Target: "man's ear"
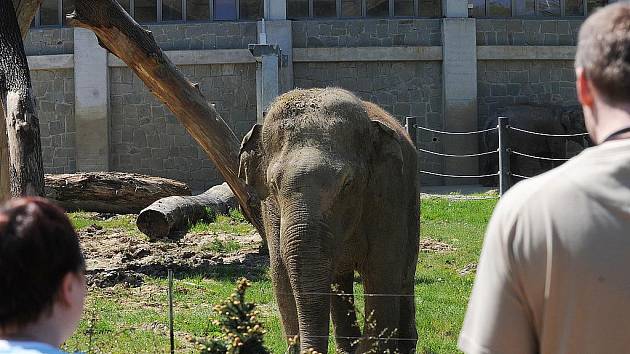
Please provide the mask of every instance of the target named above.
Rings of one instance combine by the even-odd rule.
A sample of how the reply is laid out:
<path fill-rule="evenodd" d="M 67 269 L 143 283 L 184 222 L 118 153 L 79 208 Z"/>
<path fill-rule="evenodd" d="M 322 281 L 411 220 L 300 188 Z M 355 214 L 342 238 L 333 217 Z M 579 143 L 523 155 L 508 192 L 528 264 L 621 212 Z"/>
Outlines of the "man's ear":
<path fill-rule="evenodd" d="M 84 295 L 85 289 L 84 290 L 85 285 L 80 275 L 73 272 L 67 272 L 63 277 L 60 284 L 57 295 L 57 300 L 59 304 L 65 307 L 69 307 L 75 305 L 78 298 Z"/>
<path fill-rule="evenodd" d="M 594 104 L 594 92 L 592 84 L 588 78 L 586 72 L 583 68 L 576 68 L 576 85 L 578 100 L 582 105 L 587 107 L 592 108 Z"/>

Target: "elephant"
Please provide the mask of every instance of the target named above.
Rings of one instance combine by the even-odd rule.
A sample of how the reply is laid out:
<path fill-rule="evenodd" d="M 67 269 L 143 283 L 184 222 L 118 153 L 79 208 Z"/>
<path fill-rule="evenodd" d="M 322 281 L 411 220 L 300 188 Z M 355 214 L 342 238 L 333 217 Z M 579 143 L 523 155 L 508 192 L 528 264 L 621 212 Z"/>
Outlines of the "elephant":
<path fill-rule="evenodd" d="M 583 113 L 580 106 L 568 106 L 523 104 L 504 107 L 485 122 L 484 130 L 497 126 L 498 116 L 508 117 L 510 126 L 530 131 L 551 134 L 577 134 L 586 132 Z M 562 159 L 570 157 L 569 152 L 573 153 L 592 145 L 587 136 L 563 137 L 551 137 L 529 134 L 508 129 L 508 139 L 509 149 L 513 151 L 547 158 Z M 510 154 L 510 173 L 526 177 L 531 177 L 558 166 L 564 161 L 543 160 Z M 493 151 L 498 149 L 498 133 L 496 129 L 482 134 L 481 145 L 482 151 Z M 480 159 L 481 171 L 484 174 L 496 173 L 499 169 L 498 154 L 484 156 Z M 485 178 L 481 183 L 487 186 L 497 185 L 497 178 Z M 518 181 L 518 177 L 514 177 L 513 182 Z"/>
<path fill-rule="evenodd" d="M 330 320 L 332 319 L 338 353 L 363 353 L 375 348 L 379 353 L 397 350 L 402 353 L 414 353 L 417 336 L 415 320 L 414 279 L 419 247 L 419 207 L 417 175 L 417 152 L 405 130 L 393 117 L 375 104 L 363 101 L 350 92 L 339 88 L 294 89 L 280 96 L 270 105 L 263 124 L 254 126 L 244 138 L 241 146 L 239 175 L 259 195 L 270 260 L 270 272 L 285 337 L 299 336 L 301 350 L 312 349 L 327 354 Z M 360 274 L 365 295 L 365 314 L 374 318 L 361 334 L 354 309 L 353 286 L 355 271 Z M 376 338 L 390 335 L 394 340 L 384 341 Z"/>

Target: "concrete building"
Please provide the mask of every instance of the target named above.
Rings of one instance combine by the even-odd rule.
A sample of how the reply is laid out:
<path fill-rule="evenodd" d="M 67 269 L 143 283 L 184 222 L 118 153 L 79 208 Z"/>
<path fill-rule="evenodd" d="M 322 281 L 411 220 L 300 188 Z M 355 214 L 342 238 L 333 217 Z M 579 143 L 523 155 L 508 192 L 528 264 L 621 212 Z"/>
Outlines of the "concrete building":
<path fill-rule="evenodd" d="M 247 47 L 266 37 L 266 42 L 280 47 L 279 89 L 339 86 L 355 92 L 363 98 L 379 104 L 403 121 L 405 116 L 417 116 L 419 125 L 440 130 L 460 131 L 477 129 L 497 108 L 514 103 L 541 103 L 576 104 L 573 64 L 577 32 L 585 16 L 603 3 L 591 0 L 473 0 L 469 3 L 459 0 L 310 0 L 128 0 L 120 2 L 130 14 L 152 31 L 156 40 L 189 79 L 200 84 L 200 89 L 240 138 L 244 135 L 257 120 L 257 63 Z M 125 64 L 99 47 L 92 32 L 64 27 L 62 14 L 72 11 L 72 2 L 65 0 L 45 0 L 25 43 L 40 114 L 44 165 L 47 173 L 105 170 L 135 172 L 178 179 L 199 191 L 218 183 L 221 178 L 203 152 L 164 106 L 159 103 Z M 428 150 L 450 153 L 470 153 L 478 150 L 476 138 L 446 138 L 426 132 L 418 132 L 419 146 Z M 478 172 L 477 161 L 461 162 L 421 154 L 421 169 L 440 173 L 469 174 Z M 421 175 L 422 185 L 438 185 L 453 182 L 440 177 Z"/>

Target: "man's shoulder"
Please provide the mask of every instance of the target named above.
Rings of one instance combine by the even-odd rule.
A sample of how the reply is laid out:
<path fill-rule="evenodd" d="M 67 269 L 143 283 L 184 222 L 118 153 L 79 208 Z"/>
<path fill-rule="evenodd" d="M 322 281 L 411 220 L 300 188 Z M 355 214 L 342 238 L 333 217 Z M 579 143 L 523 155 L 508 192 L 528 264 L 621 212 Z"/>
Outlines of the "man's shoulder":
<path fill-rule="evenodd" d="M 46 344 L 36 342 L 4 340 L 0 340 L 0 354 L 67 354 L 58 349 Z"/>

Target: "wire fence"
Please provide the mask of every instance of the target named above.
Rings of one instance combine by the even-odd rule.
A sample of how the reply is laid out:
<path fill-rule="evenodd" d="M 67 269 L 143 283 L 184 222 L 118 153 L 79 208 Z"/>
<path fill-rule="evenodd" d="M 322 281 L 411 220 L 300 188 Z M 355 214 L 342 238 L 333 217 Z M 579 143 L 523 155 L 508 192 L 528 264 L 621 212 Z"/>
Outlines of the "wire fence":
<path fill-rule="evenodd" d="M 421 148 L 416 148 L 419 152 L 430 155 L 451 158 L 463 158 L 484 157 L 497 154 L 499 159 L 498 172 L 472 175 L 457 175 L 445 173 L 440 173 L 433 171 L 422 170 L 418 171 L 423 174 L 441 177 L 460 179 L 485 178 L 499 176 L 499 189 L 501 195 L 511 187 L 512 183 L 512 177 L 522 180 L 530 178 L 534 176 L 526 176 L 513 172 L 510 167 L 510 156 L 517 156 L 540 161 L 555 162 L 566 162 L 570 158 L 539 156 L 518 151 L 511 149 L 509 138 L 509 131 L 514 131 L 523 134 L 553 138 L 565 138 L 586 137 L 589 133 L 563 134 L 553 134 L 528 130 L 510 126 L 508 117 L 499 117 L 497 126 L 481 130 L 461 132 L 454 132 L 438 130 L 416 125 L 416 117 L 406 117 L 406 129 L 413 142 L 417 147 L 417 133 L 419 130 L 449 136 L 475 135 L 484 134 L 497 131 L 498 149 L 479 153 L 459 154 L 442 153 Z"/>

